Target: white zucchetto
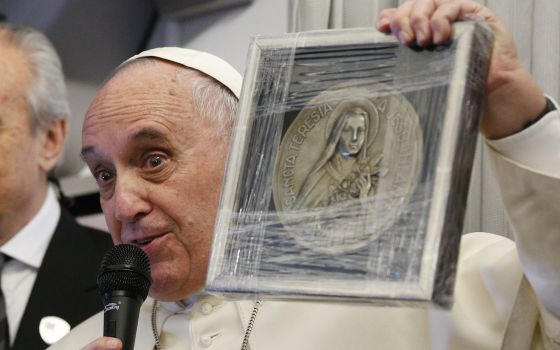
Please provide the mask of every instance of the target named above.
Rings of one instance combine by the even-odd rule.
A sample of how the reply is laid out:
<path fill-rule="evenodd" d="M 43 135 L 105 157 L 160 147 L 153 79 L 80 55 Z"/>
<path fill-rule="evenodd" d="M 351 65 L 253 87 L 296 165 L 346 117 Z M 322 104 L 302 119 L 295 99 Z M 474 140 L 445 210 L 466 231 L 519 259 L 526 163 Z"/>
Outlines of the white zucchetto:
<path fill-rule="evenodd" d="M 146 50 L 128 59 L 126 62 L 144 57 L 155 57 L 177 63 L 189 68 L 199 71 L 211 77 L 219 82 L 229 89 L 239 99 L 242 83 L 242 76 L 228 63 L 222 59 L 209 53 L 195 50 L 177 47 L 162 47 Z"/>

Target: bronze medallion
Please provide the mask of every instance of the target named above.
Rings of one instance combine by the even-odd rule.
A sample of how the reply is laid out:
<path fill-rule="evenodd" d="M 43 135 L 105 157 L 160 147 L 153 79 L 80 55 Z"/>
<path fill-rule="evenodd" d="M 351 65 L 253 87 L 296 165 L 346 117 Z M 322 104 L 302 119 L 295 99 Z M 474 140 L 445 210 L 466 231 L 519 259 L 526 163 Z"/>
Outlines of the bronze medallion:
<path fill-rule="evenodd" d="M 311 249 L 324 252 L 337 253 L 361 248 L 377 237 L 382 230 L 392 224 L 407 203 L 416 183 L 422 162 L 422 136 L 417 115 L 410 103 L 400 94 L 381 94 L 374 96 L 364 88 L 348 88 L 341 90 L 326 91 L 311 101 L 294 119 L 282 139 L 276 159 L 273 181 L 273 198 L 281 222 L 297 241 Z"/>

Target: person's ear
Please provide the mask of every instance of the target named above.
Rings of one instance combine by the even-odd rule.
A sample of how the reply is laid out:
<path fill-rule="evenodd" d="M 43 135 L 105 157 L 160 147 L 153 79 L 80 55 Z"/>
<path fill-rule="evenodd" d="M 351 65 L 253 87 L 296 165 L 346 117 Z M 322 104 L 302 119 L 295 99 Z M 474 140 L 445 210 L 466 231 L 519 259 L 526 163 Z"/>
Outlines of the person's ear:
<path fill-rule="evenodd" d="M 38 132 L 37 139 L 39 143 L 37 146 L 39 155 L 38 159 L 40 168 L 46 173 L 50 172 L 54 168 L 61 156 L 63 151 L 65 139 L 67 131 L 67 124 L 66 120 L 59 119 L 49 124 L 48 126 L 37 131 Z"/>

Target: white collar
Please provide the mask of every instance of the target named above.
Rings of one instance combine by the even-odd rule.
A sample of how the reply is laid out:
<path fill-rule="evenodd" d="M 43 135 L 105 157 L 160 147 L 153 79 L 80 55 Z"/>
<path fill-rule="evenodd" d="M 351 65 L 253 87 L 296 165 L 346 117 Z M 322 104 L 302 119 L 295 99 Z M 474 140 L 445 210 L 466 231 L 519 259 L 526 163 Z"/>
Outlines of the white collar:
<path fill-rule="evenodd" d="M 61 210 L 53 188 L 49 186 L 45 200 L 40 209 L 32 219 L 18 232 L 7 242 L 1 246 L 0 251 L 18 261 L 38 269 L 40 266 L 52 236 L 59 221 Z"/>
<path fill-rule="evenodd" d="M 211 304 L 213 307 L 223 302 L 222 298 L 204 291 L 201 291 L 179 301 L 167 302 L 159 302 L 166 310 L 172 313 L 191 313 L 195 305 L 200 301 L 204 300 L 204 302 Z"/>

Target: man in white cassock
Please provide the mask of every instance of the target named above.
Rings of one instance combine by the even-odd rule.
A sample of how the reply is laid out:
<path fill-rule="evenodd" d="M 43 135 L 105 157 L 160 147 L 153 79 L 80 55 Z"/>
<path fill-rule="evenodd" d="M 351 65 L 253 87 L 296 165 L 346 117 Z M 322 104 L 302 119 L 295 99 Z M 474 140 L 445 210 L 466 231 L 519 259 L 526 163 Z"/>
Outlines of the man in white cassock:
<path fill-rule="evenodd" d="M 518 60 L 511 37 L 502 24 L 488 9 L 473 1 L 407 0 L 399 9 L 386 10 L 379 16 L 378 29 L 387 32 L 391 31 L 406 44 L 442 43 L 450 34 L 450 23 L 474 15 L 484 18 L 494 32 L 496 38 L 487 89 L 487 103 L 481 129 L 491 150 L 506 206 L 516 231 L 516 243 L 503 237 L 484 233 L 474 233 L 463 236 L 455 293 L 455 304 L 450 311 L 294 302 L 263 302 L 251 327 L 252 301 L 226 301 L 203 292 L 228 143 L 242 79 L 228 64 L 211 55 L 184 49 L 173 48 L 149 50 L 133 58 L 119 69 L 101 89 L 90 106 L 84 123 L 82 155 L 98 182 L 103 210 L 115 244 L 128 243 L 139 245 L 150 257 L 154 282 L 141 311 L 135 349 L 241 349 L 244 338 L 248 338 L 247 350 L 318 349 L 560 349 L 560 219 L 560 114 Z M 102 337 L 102 317 L 101 312 L 78 327 L 50 349 L 121 349 L 120 340 Z"/>

